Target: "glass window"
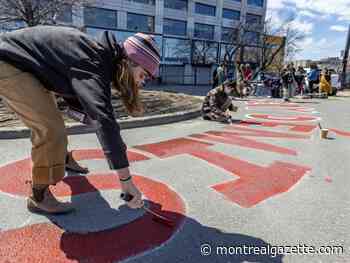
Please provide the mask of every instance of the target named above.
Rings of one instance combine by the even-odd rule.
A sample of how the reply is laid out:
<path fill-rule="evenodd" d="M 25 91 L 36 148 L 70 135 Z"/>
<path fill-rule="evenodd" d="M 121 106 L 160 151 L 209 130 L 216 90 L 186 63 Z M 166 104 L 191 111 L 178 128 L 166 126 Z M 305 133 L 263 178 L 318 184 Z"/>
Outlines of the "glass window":
<path fill-rule="evenodd" d="M 195 12 L 198 14 L 206 15 L 211 16 L 216 16 L 216 7 L 214 6 L 207 5 L 199 3 L 196 3 L 195 6 Z"/>
<path fill-rule="evenodd" d="M 169 19 L 164 19 L 163 24 L 163 33 L 166 34 L 173 35 L 177 35 L 186 36 L 187 32 L 187 23 L 184 21 Z"/>
<path fill-rule="evenodd" d="M 237 46 L 230 44 L 221 44 L 220 53 L 220 62 L 224 62 L 224 61 L 233 63 L 235 59 L 235 58 L 238 54 L 239 48 L 237 48 Z"/>
<path fill-rule="evenodd" d="M 109 30 L 114 33 L 117 41 L 120 43 L 124 42 L 127 38 L 135 34 L 135 32 L 125 31 L 119 31 Z M 93 28 L 91 27 L 87 27 L 86 29 L 86 33 L 98 39 L 98 38 L 104 30 L 105 29 Z M 162 36 L 158 35 L 153 35 L 153 37 L 155 40 L 160 50 L 162 50 Z"/>
<path fill-rule="evenodd" d="M 240 11 L 228 9 L 223 9 L 223 18 L 234 20 L 240 20 Z"/>
<path fill-rule="evenodd" d="M 175 9 L 185 11 L 187 11 L 187 7 L 188 5 L 187 0 L 164 0 L 164 7 L 167 8 Z"/>
<path fill-rule="evenodd" d="M 105 29 L 100 29 L 96 28 L 86 27 L 86 32 L 87 34 L 92 36 L 96 38 L 97 39 L 104 30 Z"/>
<path fill-rule="evenodd" d="M 217 63 L 218 47 L 218 43 L 214 42 L 202 41 L 193 41 L 193 63 L 196 64 L 208 64 Z"/>
<path fill-rule="evenodd" d="M 150 16 L 142 15 L 138 14 L 128 13 L 127 16 L 127 27 L 129 30 L 147 32 L 154 32 L 154 17 Z"/>
<path fill-rule="evenodd" d="M 17 20 L 15 21 L 0 23 L 0 32 L 6 32 L 15 30 L 26 27 L 27 26 L 25 22 L 20 20 Z"/>
<path fill-rule="evenodd" d="M 252 47 L 244 47 L 244 61 L 246 62 L 255 63 L 259 63 L 259 62 L 261 59 L 261 50 L 260 48 Z"/>
<path fill-rule="evenodd" d="M 72 23 L 72 6 L 66 5 L 65 5 L 59 13 L 56 20 L 61 22 L 68 23 Z"/>
<path fill-rule="evenodd" d="M 258 15 L 252 14 L 247 13 L 246 18 L 246 23 L 249 24 L 261 24 L 262 16 Z"/>
<path fill-rule="evenodd" d="M 250 32 L 245 32 L 244 35 L 244 40 L 245 44 L 250 45 L 258 45 L 260 42 L 260 34 L 258 32 L 254 32 L 248 31 Z"/>
<path fill-rule="evenodd" d="M 155 4 L 155 0 L 130 0 L 128 1 L 135 2 L 145 4 L 149 4 L 154 5 Z"/>
<path fill-rule="evenodd" d="M 117 26 L 117 12 L 113 10 L 102 9 L 100 8 L 85 7 L 84 10 L 84 21 L 85 25 L 89 26 L 93 26 L 109 28 L 116 28 Z"/>
<path fill-rule="evenodd" d="M 90 26 L 102 27 L 107 28 L 117 28 L 117 12 L 113 10 L 102 9 L 100 8 L 85 7 L 84 10 L 84 21 L 85 25 Z"/>
<path fill-rule="evenodd" d="M 259 6 L 259 7 L 263 7 L 264 1 L 265 0 L 248 0 L 248 5 Z"/>
<path fill-rule="evenodd" d="M 179 62 L 190 63 L 191 51 L 191 44 L 190 40 L 184 39 L 168 38 L 164 38 L 163 40 L 164 52 L 164 60 L 168 62 Z"/>
<path fill-rule="evenodd" d="M 207 39 L 211 40 L 214 39 L 214 26 L 212 25 L 203 24 L 195 23 L 194 37 L 199 38 Z"/>
<path fill-rule="evenodd" d="M 232 43 L 237 41 L 238 33 L 238 29 L 223 27 L 222 30 L 222 39 L 220 39 L 224 42 L 230 42 Z"/>

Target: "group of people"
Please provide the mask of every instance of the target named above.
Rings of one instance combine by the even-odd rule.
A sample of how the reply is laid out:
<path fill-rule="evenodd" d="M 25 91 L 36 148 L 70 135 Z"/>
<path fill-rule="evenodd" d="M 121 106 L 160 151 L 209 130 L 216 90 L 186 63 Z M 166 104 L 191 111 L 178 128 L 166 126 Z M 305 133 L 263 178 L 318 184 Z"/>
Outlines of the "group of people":
<path fill-rule="evenodd" d="M 237 96 L 242 97 L 246 95 L 246 89 L 253 77 L 253 70 L 249 64 L 236 64 L 236 75 L 235 79 L 229 79 L 227 76 L 227 68 L 225 64 L 221 64 L 213 71 L 213 88 L 209 91 L 204 100 L 202 107 L 202 113 L 203 119 L 208 120 L 216 121 L 226 123 L 232 123 L 232 112 L 236 112 L 238 108 L 233 104 L 233 95 Z"/>
<path fill-rule="evenodd" d="M 246 90 L 249 86 L 249 84 L 253 77 L 253 72 L 249 64 L 241 64 L 236 67 L 236 77 L 234 81 L 227 80 L 226 67 L 224 64 L 220 64 L 214 72 L 213 75 L 213 89 L 209 91 L 204 101 L 202 108 L 202 115 L 205 120 L 212 120 L 227 123 L 232 122 L 231 112 L 238 109 L 232 105 L 233 100 L 231 95 L 234 95 L 242 97 L 246 94 Z M 320 74 L 316 64 L 311 65 L 311 68 L 308 74 L 303 67 L 299 66 L 296 70 L 292 62 L 282 69 L 280 81 L 278 79 L 279 85 L 272 85 L 274 82 L 269 81 L 265 78 L 263 73 L 261 73 L 261 80 L 266 86 L 266 83 L 271 83 L 271 94 L 276 93 L 280 93 L 280 85 L 283 87 L 283 101 L 288 102 L 295 94 L 300 94 L 320 92 L 332 95 L 331 74 L 327 68 Z M 306 80 L 308 80 L 308 85 L 306 84 Z M 319 84 L 319 88 L 315 85 Z M 280 97 L 276 95 L 272 97 Z"/>
<path fill-rule="evenodd" d="M 248 89 L 251 79 L 252 81 L 253 75 L 253 71 L 250 65 L 251 64 L 245 64 L 247 65 L 241 64 L 237 66 L 236 77 L 239 93 L 240 96 L 243 97 L 248 94 Z"/>
<path fill-rule="evenodd" d="M 240 64 L 238 63 L 235 67 L 236 69 L 235 78 L 237 85 L 235 89 L 236 89 L 237 94 L 241 97 L 245 96 L 247 94 L 246 90 L 249 85 L 249 84 L 253 77 L 253 71 L 250 65 L 251 64 Z M 214 70 L 213 74 L 212 87 L 213 89 L 223 84 L 224 82 L 228 80 L 232 81 L 233 79 L 228 76 L 228 67 L 223 63 L 222 63 Z"/>
<path fill-rule="evenodd" d="M 307 73 L 303 67 L 299 66 L 296 71 L 292 62 L 284 67 L 281 73 L 281 77 L 283 85 L 283 98 L 285 101 L 289 101 L 289 98 L 296 94 L 314 93 L 318 93 L 318 92 L 329 95 L 333 95 L 334 93 L 331 82 L 331 72 L 327 67 L 321 72 L 318 68 L 316 64 L 311 64 L 309 73 Z M 306 78 L 308 82 L 308 86 L 306 83 Z"/>

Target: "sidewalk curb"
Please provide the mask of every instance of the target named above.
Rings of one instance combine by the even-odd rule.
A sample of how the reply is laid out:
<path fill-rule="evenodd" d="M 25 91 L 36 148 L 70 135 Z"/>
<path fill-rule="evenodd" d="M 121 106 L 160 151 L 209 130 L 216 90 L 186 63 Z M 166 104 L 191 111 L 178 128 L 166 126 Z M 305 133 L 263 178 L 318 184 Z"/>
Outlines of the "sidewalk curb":
<path fill-rule="evenodd" d="M 122 130 L 127 129 L 160 125 L 183 121 L 199 117 L 201 114 L 200 108 L 192 110 L 177 112 L 175 113 L 163 114 L 145 117 L 132 118 L 125 120 L 117 120 L 118 123 Z M 30 138 L 30 130 L 26 127 L 14 127 L 10 128 L 0 128 L 0 139 L 11 139 Z M 86 134 L 95 132 L 95 127 L 87 126 L 77 122 L 73 123 L 66 124 L 66 128 L 68 135 Z"/>

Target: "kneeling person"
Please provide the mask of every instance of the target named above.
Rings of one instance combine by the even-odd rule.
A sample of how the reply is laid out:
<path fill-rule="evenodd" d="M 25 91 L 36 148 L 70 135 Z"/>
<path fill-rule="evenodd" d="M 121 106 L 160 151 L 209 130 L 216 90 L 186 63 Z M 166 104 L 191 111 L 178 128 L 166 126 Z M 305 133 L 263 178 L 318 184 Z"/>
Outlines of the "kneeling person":
<path fill-rule="evenodd" d="M 232 99 L 230 96 L 234 90 L 236 86 L 236 82 L 224 82 L 224 84 L 217 87 L 209 91 L 203 103 L 202 109 L 202 113 L 203 119 L 227 123 L 231 123 L 232 121 L 230 111 L 237 111 L 237 107 L 234 106 Z"/>

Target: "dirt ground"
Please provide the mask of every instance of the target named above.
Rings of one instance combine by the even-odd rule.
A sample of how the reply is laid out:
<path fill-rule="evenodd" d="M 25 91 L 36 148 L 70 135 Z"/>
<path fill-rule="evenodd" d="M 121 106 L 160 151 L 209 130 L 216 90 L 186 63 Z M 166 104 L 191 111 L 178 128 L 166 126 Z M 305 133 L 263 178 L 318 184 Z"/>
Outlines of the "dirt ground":
<path fill-rule="evenodd" d="M 171 113 L 188 110 L 200 108 L 202 101 L 200 98 L 180 93 L 175 93 L 159 91 L 141 91 L 141 98 L 145 108 L 145 116 L 149 116 L 161 114 Z M 18 118 L 12 111 L 10 111 L 0 99 L 0 127 L 10 127 L 23 126 L 22 122 Z M 127 119 L 132 117 L 127 114 L 123 105 L 121 101 L 118 97 L 114 96 L 112 99 L 112 104 L 115 110 L 116 116 L 119 119 Z M 66 105 L 59 100 L 59 107 L 63 112 L 66 108 Z M 68 122 L 74 121 L 64 115 L 65 120 Z"/>

